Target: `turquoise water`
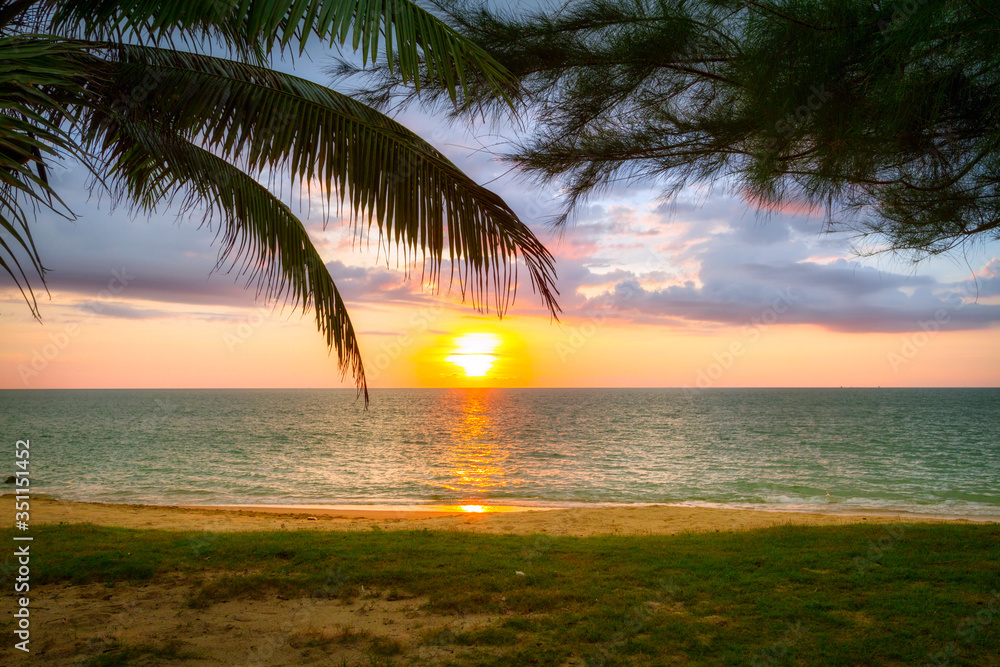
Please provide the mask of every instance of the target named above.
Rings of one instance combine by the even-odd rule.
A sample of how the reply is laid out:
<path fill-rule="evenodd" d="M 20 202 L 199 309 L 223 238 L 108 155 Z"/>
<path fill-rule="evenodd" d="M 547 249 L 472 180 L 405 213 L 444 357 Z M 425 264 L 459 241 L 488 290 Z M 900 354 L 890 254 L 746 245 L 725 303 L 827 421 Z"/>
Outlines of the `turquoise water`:
<path fill-rule="evenodd" d="M 1000 516 L 1000 389 L 759 389 L 753 390 L 498 389 L 492 390 L 378 390 L 367 413 L 349 390 L 77 390 L 0 392 L 0 429 L 9 442 L 7 469 L 14 471 L 13 441 L 31 439 L 32 489 L 66 499 L 124 503 L 397 505 L 462 503 L 544 505 L 663 503 L 792 509 L 901 511 L 964 516 Z"/>

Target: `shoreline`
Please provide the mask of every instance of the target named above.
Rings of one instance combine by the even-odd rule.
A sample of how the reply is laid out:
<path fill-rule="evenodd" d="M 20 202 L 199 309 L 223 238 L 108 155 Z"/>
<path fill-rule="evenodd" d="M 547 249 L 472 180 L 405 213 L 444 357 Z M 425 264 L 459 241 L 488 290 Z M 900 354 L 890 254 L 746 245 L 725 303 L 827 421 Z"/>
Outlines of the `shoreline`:
<path fill-rule="evenodd" d="M 350 531 L 371 530 L 437 530 L 503 534 L 540 534 L 578 536 L 603 535 L 649 535 L 746 530 L 782 525 L 821 525 L 911 523 L 999 523 L 1000 517 L 960 517 L 893 513 L 788 511 L 779 509 L 743 509 L 661 504 L 593 507 L 535 507 L 492 505 L 378 506 L 172 505 L 117 504 L 59 500 L 36 494 L 31 499 L 31 525 L 58 524 L 91 524 L 136 529 L 224 531 L 275 531 L 298 530 Z M 0 508 L 13 513 L 14 495 L 5 493 L 0 498 Z"/>
<path fill-rule="evenodd" d="M 1000 523 L 1000 513 L 993 515 L 954 514 L 890 509 L 883 510 L 859 508 L 832 509 L 777 505 L 742 506 L 717 503 L 585 503 L 538 505 L 503 504 L 469 501 L 447 504 L 271 504 L 165 504 L 131 503 L 140 506 L 211 510 L 216 509 L 237 510 L 268 513 L 311 512 L 346 514 L 359 517 L 379 515 L 383 513 L 412 517 L 418 515 L 439 516 L 444 514 L 545 512 L 568 510 L 624 510 L 642 508 L 686 508 L 741 512 L 767 512 L 781 514 L 796 514 L 894 518 L 941 521 L 966 521 L 972 523 Z M 94 504 L 116 505 L 120 503 L 106 503 L 94 501 Z M 59 502 L 76 502 L 87 503 L 91 501 L 63 501 Z"/>

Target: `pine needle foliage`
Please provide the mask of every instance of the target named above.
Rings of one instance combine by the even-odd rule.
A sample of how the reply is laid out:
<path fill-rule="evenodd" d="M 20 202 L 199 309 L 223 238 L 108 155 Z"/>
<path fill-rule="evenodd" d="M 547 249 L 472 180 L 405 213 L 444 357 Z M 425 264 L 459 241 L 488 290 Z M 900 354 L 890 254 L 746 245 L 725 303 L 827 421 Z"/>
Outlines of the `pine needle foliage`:
<path fill-rule="evenodd" d="M 543 180 L 555 180 L 564 185 L 567 205 L 561 223 L 582 197 L 624 179 L 659 179 L 669 196 L 689 183 L 724 181 L 751 202 L 770 208 L 795 200 L 825 207 L 831 230 L 853 230 L 878 248 L 922 257 L 951 250 L 967 242 L 1000 239 L 1000 7 L 979 0 L 571 0 L 558 10 L 516 14 L 469 4 L 447 4 L 451 23 L 516 76 L 527 91 L 523 108 L 534 129 L 505 158 Z M 376 68 L 360 98 L 379 106 L 408 100 L 386 70 Z M 475 80 L 458 103 L 458 114 L 497 108 L 484 80 Z M 349 66 L 340 65 L 340 76 L 354 74 Z"/>

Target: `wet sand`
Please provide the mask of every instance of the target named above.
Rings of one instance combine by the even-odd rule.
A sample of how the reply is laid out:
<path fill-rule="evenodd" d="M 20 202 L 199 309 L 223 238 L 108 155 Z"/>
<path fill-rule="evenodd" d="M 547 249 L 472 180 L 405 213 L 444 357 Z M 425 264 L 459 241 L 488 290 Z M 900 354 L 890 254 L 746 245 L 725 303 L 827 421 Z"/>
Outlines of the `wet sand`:
<path fill-rule="evenodd" d="M 373 528 L 411 530 L 452 530 L 500 534 L 535 534 L 586 536 L 603 534 L 644 535 L 742 530 L 781 525 L 839 525 L 852 523 L 933 522 L 947 521 L 965 523 L 968 519 L 929 518 L 904 515 L 836 514 L 710 508 L 667 505 L 555 509 L 489 508 L 482 512 L 466 511 L 458 506 L 413 509 L 229 506 L 169 506 L 90 503 L 62 501 L 34 496 L 31 500 L 31 524 L 85 523 L 130 528 L 173 530 L 250 531 L 287 530 L 369 530 Z M 13 516 L 13 495 L 4 495 L 0 500 L 0 510 Z"/>

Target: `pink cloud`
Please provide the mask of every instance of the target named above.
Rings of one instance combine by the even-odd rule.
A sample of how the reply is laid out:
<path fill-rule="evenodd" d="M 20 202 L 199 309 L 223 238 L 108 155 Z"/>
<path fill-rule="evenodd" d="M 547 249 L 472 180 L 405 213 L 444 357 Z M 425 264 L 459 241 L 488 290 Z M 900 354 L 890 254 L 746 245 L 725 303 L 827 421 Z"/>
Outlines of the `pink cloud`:
<path fill-rule="evenodd" d="M 760 210 L 795 216 L 805 216 L 817 218 L 822 218 L 824 214 L 823 207 L 808 202 L 800 199 L 791 199 L 778 202 L 766 201 L 754 196 L 744 190 L 741 194 L 744 200 L 750 205 Z"/>

